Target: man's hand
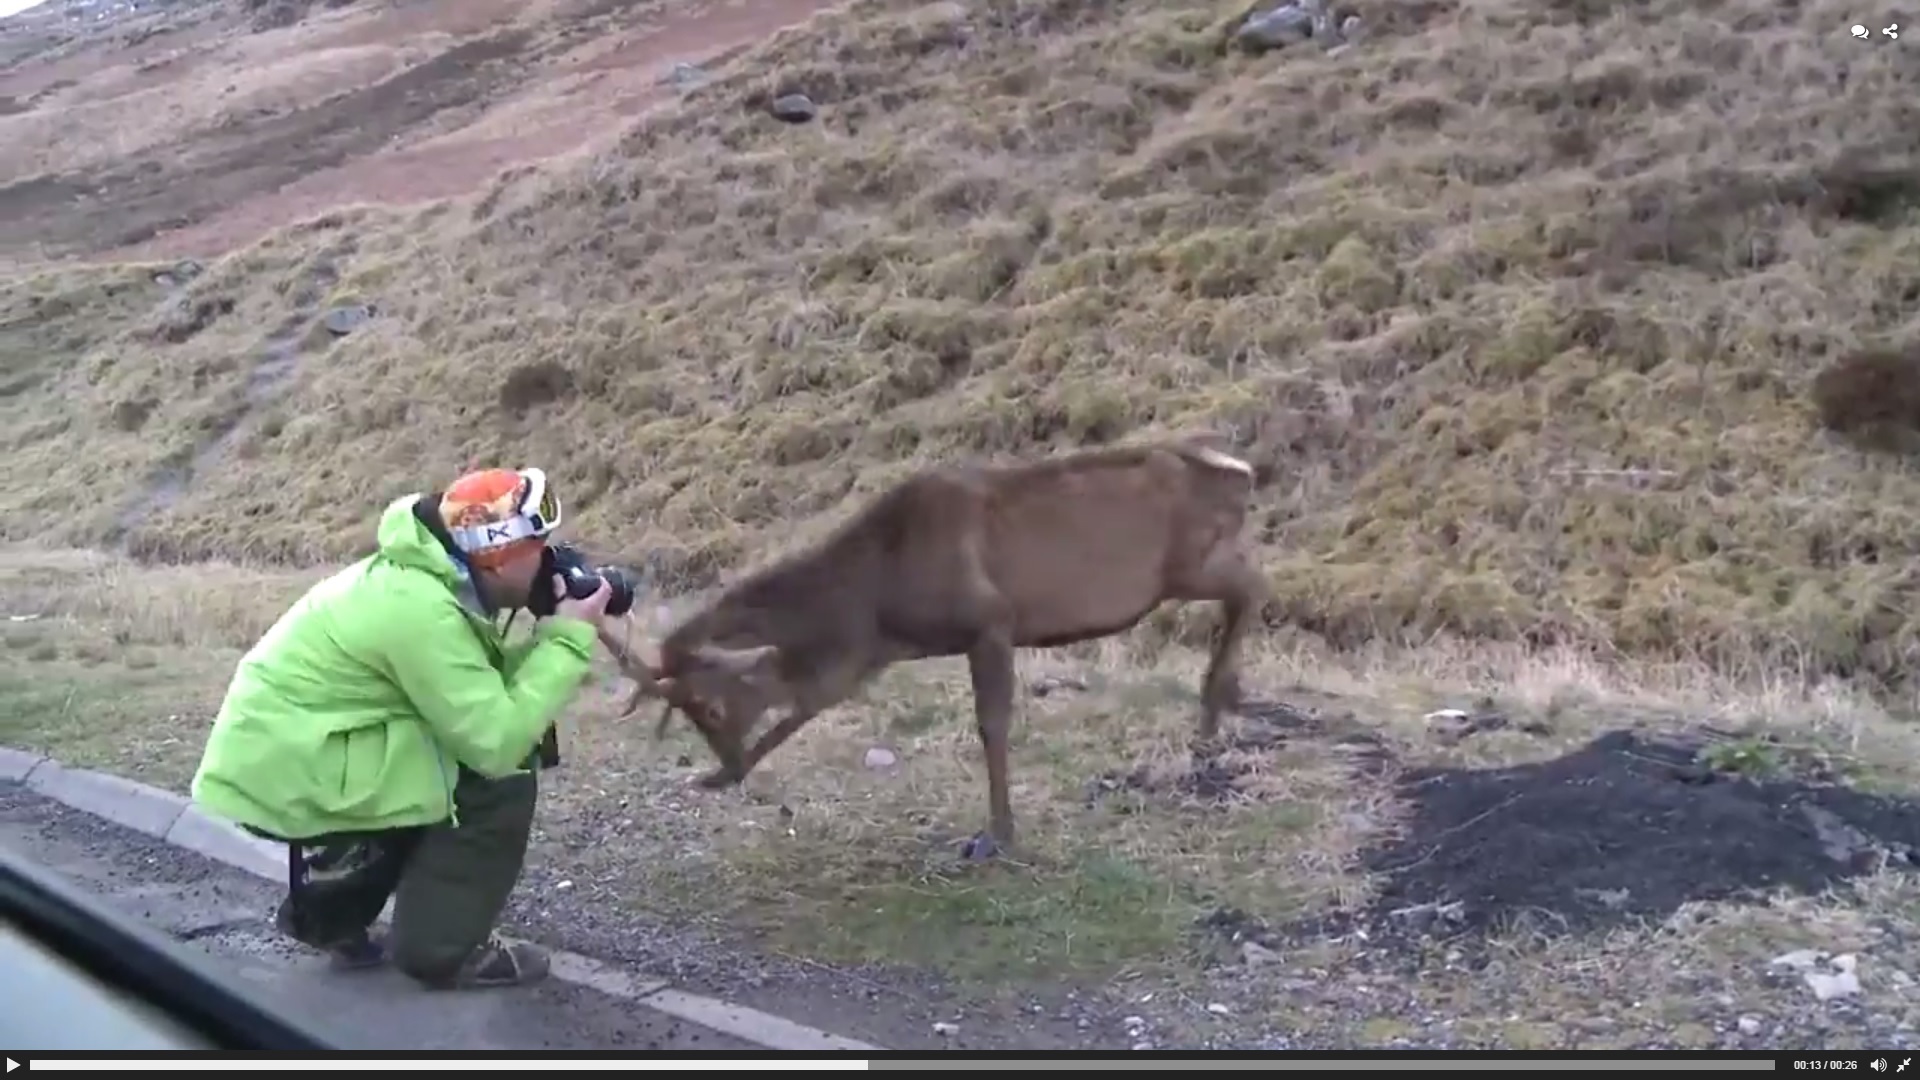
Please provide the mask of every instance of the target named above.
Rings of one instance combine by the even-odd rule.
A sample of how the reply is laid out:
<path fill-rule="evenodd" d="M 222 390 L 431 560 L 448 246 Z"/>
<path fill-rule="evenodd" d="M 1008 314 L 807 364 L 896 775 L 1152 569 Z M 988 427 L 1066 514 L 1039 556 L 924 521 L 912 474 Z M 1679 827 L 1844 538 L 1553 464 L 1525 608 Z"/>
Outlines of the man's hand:
<path fill-rule="evenodd" d="M 597 626 L 603 623 L 604 610 L 611 597 L 612 589 L 603 578 L 595 592 L 585 599 L 574 599 L 568 594 L 564 578 L 557 574 L 551 579 L 557 600 L 554 616 L 578 619 Z"/>

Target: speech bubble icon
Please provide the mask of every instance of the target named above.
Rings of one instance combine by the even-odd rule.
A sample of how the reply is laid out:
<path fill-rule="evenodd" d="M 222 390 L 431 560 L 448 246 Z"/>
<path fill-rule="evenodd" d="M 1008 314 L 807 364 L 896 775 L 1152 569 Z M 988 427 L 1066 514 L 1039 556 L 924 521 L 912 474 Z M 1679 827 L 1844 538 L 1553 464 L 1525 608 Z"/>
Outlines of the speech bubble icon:
<path fill-rule="evenodd" d="M 1865 38 L 1869 35 L 1869 31 L 1864 25 L 1858 24 L 1853 24 L 1850 29 L 1851 35 L 1856 38 Z"/>

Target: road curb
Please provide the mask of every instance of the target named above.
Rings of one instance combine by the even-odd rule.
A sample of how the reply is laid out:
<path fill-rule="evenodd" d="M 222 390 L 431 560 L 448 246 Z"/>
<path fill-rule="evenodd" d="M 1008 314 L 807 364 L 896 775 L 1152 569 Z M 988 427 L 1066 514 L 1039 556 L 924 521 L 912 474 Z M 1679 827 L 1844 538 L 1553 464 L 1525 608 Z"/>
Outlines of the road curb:
<path fill-rule="evenodd" d="M 0 746 L 0 782 L 14 782 L 43 797 L 277 884 L 286 881 L 286 846 L 259 839 L 199 808 L 189 798 L 142 783 L 96 771 L 71 768 L 47 756 Z M 553 950 L 552 976 L 770 1049 L 786 1051 L 873 1052 L 884 1048 L 841 1036 L 750 1007 L 674 988 L 668 980 L 638 976 L 584 955 Z"/>
<path fill-rule="evenodd" d="M 10 781 L 24 784 L 37 767 L 48 759 L 43 755 L 36 754 L 0 747 L 0 781 Z"/>

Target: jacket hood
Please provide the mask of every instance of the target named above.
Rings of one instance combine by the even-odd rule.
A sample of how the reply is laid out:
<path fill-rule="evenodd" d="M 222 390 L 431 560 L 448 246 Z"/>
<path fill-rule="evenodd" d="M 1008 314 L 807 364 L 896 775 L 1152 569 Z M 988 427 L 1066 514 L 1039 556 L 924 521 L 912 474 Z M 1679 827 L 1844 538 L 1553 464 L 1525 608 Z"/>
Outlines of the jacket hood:
<path fill-rule="evenodd" d="M 468 573 L 420 518 L 415 509 L 424 495 L 417 493 L 397 498 L 387 506 L 380 517 L 376 535 L 379 554 L 395 564 L 428 572 L 452 588 L 459 589 L 470 581 Z"/>

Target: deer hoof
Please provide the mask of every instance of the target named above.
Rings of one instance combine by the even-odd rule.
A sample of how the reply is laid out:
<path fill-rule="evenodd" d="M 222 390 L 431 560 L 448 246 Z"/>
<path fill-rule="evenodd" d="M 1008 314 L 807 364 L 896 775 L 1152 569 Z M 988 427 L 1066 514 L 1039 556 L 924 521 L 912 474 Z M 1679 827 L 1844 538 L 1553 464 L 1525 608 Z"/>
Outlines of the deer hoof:
<path fill-rule="evenodd" d="M 961 845 L 961 858 L 968 862 L 985 862 L 1000 855 L 1000 846 L 989 833 L 980 832 Z"/>
<path fill-rule="evenodd" d="M 740 779 L 724 768 L 717 768 L 700 777 L 696 782 L 699 787 L 708 790 L 716 790 L 737 784 Z"/>

